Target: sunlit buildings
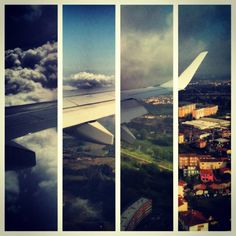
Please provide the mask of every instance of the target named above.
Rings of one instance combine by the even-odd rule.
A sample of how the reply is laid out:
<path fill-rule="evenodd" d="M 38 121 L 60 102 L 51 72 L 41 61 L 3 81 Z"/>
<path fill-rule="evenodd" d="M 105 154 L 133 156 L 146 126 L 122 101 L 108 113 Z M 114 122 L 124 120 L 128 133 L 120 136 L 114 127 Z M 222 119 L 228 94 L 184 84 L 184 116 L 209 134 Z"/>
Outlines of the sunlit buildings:
<path fill-rule="evenodd" d="M 188 210 L 188 203 L 183 197 L 179 195 L 178 198 L 178 212 L 184 212 Z"/>
<path fill-rule="evenodd" d="M 189 104 L 183 103 L 182 105 L 181 103 L 178 109 L 179 118 L 182 118 L 192 114 L 192 113 L 196 107 L 196 106 L 195 102 L 194 104 Z"/>
<path fill-rule="evenodd" d="M 182 169 L 186 167 L 197 167 L 198 165 L 199 159 L 199 155 L 198 155 L 194 153 L 182 153 L 184 154 L 179 154 L 179 169 Z"/>
<path fill-rule="evenodd" d="M 178 142 L 179 144 L 183 144 L 184 142 L 184 134 L 183 133 L 179 133 L 178 138 Z"/>
<path fill-rule="evenodd" d="M 220 158 L 208 157 L 200 157 L 199 160 L 199 168 L 202 170 L 207 170 L 211 169 L 212 170 L 217 169 L 221 169 L 219 168 L 225 167 L 226 164 L 224 159 Z"/>
<path fill-rule="evenodd" d="M 200 171 L 200 176 L 201 180 L 203 183 L 212 182 L 215 180 L 214 174 L 212 169 L 203 169 L 201 170 Z"/>
<path fill-rule="evenodd" d="M 184 190 L 187 184 L 185 181 L 181 180 L 179 180 L 178 185 L 178 192 L 179 196 L 184 197 Z"/>
<path fill-rule="evenodd" d="M 218 110 L 218 105 L 205 105 L 193 103 L 187 104 L 189 103 L 181 103 L 178 110 L 179 116 L 179 118 L 183 118 L 188 116 L 191 115 L 193 119 L 198 119 L 202 117 L 210 116 L 216 114 Z"/>
<path fill-rule="evenodd" d="M 192 116 L 194 119 L 198 119 L 202 117 L 210 116 L 216 114 L 218 110 L 218 105 L 210 105 L 208 106 L 202 106 L 198 108 L 193 110 L 192 112 Z"/>

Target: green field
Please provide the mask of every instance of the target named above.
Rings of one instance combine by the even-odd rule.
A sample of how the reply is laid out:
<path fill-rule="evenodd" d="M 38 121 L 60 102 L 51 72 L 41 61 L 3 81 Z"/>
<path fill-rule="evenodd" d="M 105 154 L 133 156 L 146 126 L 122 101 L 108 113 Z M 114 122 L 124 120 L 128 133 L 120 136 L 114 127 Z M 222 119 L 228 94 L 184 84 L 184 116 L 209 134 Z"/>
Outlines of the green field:
<path fill-rule="evenodd" d="M 161 162 L 153 161 L 153 158 L 146 154 L 136 151 L 132 151 L 122 148 L 121 153 L 122 160 L 121 163 L 121 208 L 122 212 L 131 204 L 135 201 L 141 197 L 145 197 L 151 199 L 153 203 L 152 213 L 147 220 L 147 223 L 143 222 L 136 230 L 144 230 L 148 228 L 148 230 L 154 230 L 161 231 L 172 230 L 173 224 L 172 220 L 173 218 L 173 178 L 172 165 L 167 162 Z M 168 167 L 171 166 L 171 169 Z"/>
<path fill-rule="evenodd" d="M 121 154 L 122 158 L 128 158 L 132 159 L 140 163 L 152 164 L 156 165 L 159 169 L 164 169 L 168 171 L 172 171 L 173 169 L 173 163 L 165 160 L 160 160 L 156 159 L 150 155 L 144 153 L 136 150 L 131 150 L 124 148 L 121 149 Z M 122 160 L 123 163 L 123 159 Z"/>

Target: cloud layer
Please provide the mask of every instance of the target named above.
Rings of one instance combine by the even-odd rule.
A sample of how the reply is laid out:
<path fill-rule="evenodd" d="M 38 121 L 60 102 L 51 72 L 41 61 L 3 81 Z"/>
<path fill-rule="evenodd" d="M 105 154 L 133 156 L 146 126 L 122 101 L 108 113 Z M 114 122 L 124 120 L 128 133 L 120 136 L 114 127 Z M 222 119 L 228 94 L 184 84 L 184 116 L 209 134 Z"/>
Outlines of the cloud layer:
<path fill-rule="evenodd" d="M 105 87 L 106 88 L 115 86 L 114 85 L 115 80 L 113 75 L 109 75 L 99 74 L 84 72 L 78 72 L 80 73 L 73 74 L 70 76 L 64 79 L 64 90 L 81 89 L 89 89 L 100 88 Z"/>
<path fill-rule="evenodd" d="M 57 42 L 51 43 L 48 42 L 40 47 L 33 49 L 29 49 L 25 51 L 19 48 L 16 48 L 12 50 L 7 50 L 5 53 L 5 84 L 6 106 L 11 105 L 17 105 L 48 100 L 52 100 L 56 99 L 57 77 Z"/>
<path fill-rule="evenodd" d="M 48 190 L 55 188 L 57 183 L 57 133 L 55 128 L 51 128 L 53 129 L 48 129 L 43 131 L 26 136 L 16 139 L 17 142 L 26 147 L 36 152 L 37 162 L 36 166 L 32 169 L 32 173 L 37 174 L 35 175 L 40 176 L 40 181 L 38 184 L 39 187 Z"/>
<path fill-rule="evenodd" d="M 9 226 L 9 229 L 28 230 L 40 230 L 47 229 L 49 230 L 56 229 L 57 213 L 57 137 L 56 129 L 53 128 L 16 139 L 15 141 L 28 148 L 36 152 L 37 163 L 35 167 L 14 172 L 15 171 L 6 172 L 5 178 L 6 198 L 6 222 Z"/>
<path fill-rule="evenodd" d="M 165 6 L 126 6 L 122 8 L 121 44 L 121 83 L 122 89 L 128 89 L 160 84 L 172 79 L 173 57 L 173 51 L 172 47 L 173 43 L 172 12 L 166 10 Z"/>

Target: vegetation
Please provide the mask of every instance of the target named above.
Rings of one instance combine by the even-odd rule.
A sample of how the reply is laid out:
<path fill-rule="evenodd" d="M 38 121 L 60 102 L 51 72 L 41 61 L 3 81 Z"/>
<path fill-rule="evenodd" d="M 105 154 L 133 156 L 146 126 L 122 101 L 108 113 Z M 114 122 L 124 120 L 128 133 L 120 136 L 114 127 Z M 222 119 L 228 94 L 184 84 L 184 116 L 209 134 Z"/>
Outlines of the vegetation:
<path fill-rule="evenodd" d="M 149 230 L 172 230 L 173 195 L 173 191 L 172 178 L 173 180 L 172 172 L 168 171 L 163 171 L 156 165 L 151 163 L 147 164 L 145 163 L 143 164 L 132 159 L 127 158 L 122 156 L 121 186 L 121 203 L 122 211 L 126 209 L 128 206 L 141 197 L 146 197 L 152 199 L 153 203 L 152 215 L 149 217 L 157 219 L 153 222 L 148 220 L 153 224 L 149 225 Z M 139 230 L 145 229 L 140 226 Z"/>
<path fill-rule="evenodd" d="M 160 107 L 163 110 L 157 110 L 157 107 L 148 103 L 147 107 L 151 114 L 157 115 L 164 111 L 169 116 L 159 117 L 150 120 L 141 118 L 134 120 L 128 124 L 129 128 L 138 139 L 132 144 L 124 143 L 122 141 L 121 156 L 121 210 L 124 210 L 131 204 L 141 197 L 144 197 L 152 199 L 153 205 L 152 214 L 140 223 L 136 230 L 159 230 L 163 231 L 168 230 L 172 230 L 173 226 L 173 172 L 172 174 L 173 166 L 173 131 L 172 126 L 173 121 L 170 115 L 172 112 L 172 106 L 169 105 Z"/>

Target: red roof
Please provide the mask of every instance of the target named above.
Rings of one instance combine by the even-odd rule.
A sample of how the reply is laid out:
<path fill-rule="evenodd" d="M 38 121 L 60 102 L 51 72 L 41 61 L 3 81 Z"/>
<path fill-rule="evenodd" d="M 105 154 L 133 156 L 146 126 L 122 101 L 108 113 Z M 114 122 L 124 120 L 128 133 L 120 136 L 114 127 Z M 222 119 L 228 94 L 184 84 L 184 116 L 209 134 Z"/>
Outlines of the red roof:
<path fill-rule="evenodd" d="M 221 169 L 220 167 L 220 172 L 223 173 L 230 171 L 230 168 L 226 167 L 222 167 Z"/>
<path fill-rule="evenodd" d="M 184 203 L 185 202 L 187 201 L 180 195 L 178 195 L 178 206 L 182 206 Z"/>
<path fill-rule="evenodd" d="M 228 187 L 228 185 L 223 183 L 222 184 L 218 184 L 214 183 L 210 185 L 210 189 L 211 188 L 214 190 L 220 190 L 224 189 Z"/>
<path fill-rule="evenodd" d="M 186 186 L 187 184 L 185 181 L 181 180 L 180 180 L 178 184 L 180 186 Z"/>
<path fill-rule="evenodd" d="M 204 184 L 199 184 L 194 186 L 194 190 L 205 190 L 206 189 L 206 185 Z"/>
<path fill-rule="evenodd" d="M 211 169 L 201 169 L 200 171 L 200 175 L 213 175 L 213 170 Z"/>
<path fill-rule="evenodd" d="M 180 212 L 179 215 L 180 220 L 182 221 L 184 225 L 188 226 L 188 227 L 200 224 L 206 223 L 208 222 L 207 220 L 201 212 L 194 210 L 190 210 L 185 212 Z"/>
<path fill-rule="evenodd" d="M 178 199 L 178 206 L 182 206 L 184 204 L 183 200 L 184 199 L 179 196 Z"/>

